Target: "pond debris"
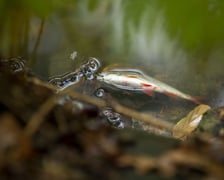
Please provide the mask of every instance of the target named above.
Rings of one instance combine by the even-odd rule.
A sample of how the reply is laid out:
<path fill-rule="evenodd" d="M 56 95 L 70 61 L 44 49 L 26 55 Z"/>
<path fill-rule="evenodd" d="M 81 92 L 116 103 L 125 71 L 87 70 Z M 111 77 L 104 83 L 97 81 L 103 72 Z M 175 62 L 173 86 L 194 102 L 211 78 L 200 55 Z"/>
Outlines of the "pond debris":
<path fill-rule="evenodd" d="M 72 60 L 76 60 L 74 59 L 76 58 L 78 54 L 77 51 L 73 51 L 70 55 L 70 59 Z"/>
<path fill-rule="evenodd" d="M 48 82 L 58 87 L 59 89 L 59 91 L 64 89 L 70 86 L 78 83 L 82 78 L 86 78 L 88 80 L 92 80 L 95 78 L 95 74 L 99 69 L 101 65 L 98 59 L 94 58 L 95 57 L 90 57 L 88 61 L 84 64 L 79 67 L 79 68 L 72 72 L 64 74 L 64 75 L 59 76 L 51 78 Z"/>
<path fill-rule="evenodd" d="M 187 116 L 183 118 L 179 121 L 176 124 L 173 128 L 173 137 L 181 139 L 184 139 L 192 133 L 198 126 L 203 116 L 203 114 L 207 112 L 211 107 L 207 105 L 203 104 L 196 106 L 192 111 L 189 112 Z"/>
<path fill-rule="evenodd" d="M 16 73 L 23 72 L 25 69 L 25 60 L 21 57 L 15 57 L 5 60 L 1 60 L 0 63 L 0 70 L 4 70 L 5 69 L 10 70 L 11 73 Z"/>
<path fill-rule="evenodd" d="M 172 179 L 224 179 L 224 170 L 223 161 L 224 157 L 222 151 L 223 153 L 224 147 L 223 138 L 211 139 L 211 136 L 205 136 L 201 136 L 195 137 L 190 141 L 185 141 L 177 146 L 170 150 L 165 152 L 158 156 L 154 156 L 139 154 L 123 154 L 116 159 L 119 166 L 124 167 L 131 167 L 135 170 L 140 174 L 145 174 L 152 171 L 157 172 L 168 178 L 169 177 Z"/>

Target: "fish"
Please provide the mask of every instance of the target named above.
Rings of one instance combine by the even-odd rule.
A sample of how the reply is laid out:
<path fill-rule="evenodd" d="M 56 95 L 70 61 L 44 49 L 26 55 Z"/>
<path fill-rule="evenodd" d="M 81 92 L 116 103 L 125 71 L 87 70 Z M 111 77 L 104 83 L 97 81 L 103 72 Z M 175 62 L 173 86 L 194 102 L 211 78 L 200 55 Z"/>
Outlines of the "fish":
<path fill-rule="evenodd" d="M 103 71 L 96 76 L 97 80 L 113 86 L 119 89 L 137 92 L 139 91 L 144 93 L 150 96 L 153 96 L 154 92 L 161 93 L 174 98 L 181 98 L 195 103 L 200 104 L 200 102 L 199 97 L 195 97 L 185 93 L 169 85 L 151 77 L 147 75 L 141 71 L 136 69 L 119 69 L 115 68 L 117 69 L 111 69 L 107 71 Z"/>

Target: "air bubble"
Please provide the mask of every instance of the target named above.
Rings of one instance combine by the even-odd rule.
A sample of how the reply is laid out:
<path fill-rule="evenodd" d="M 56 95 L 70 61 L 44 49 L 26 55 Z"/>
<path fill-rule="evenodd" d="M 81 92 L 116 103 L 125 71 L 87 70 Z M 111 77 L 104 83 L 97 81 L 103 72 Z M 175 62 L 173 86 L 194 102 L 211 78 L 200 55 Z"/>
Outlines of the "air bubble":
<path fill-rule="evenodd" d="M 115 112 L 110 108 L 107 108 L 103 110 L 102 113 L 106 118 L 109 123 L 114 127 L 122 129 L 120 128 L 124 128 L 124 123 L 122 119 L 121 120 L 121 115 L 119 113 Z"/>
<path fill-rule="evenodd" d="M 71 82 L 74 82 L 79 81 L 80 77 L 79 79 L 79 76 L 75 75 L 77 76 L 73 75 L 70 79 Z"/>
<path fill-rule="evenodd" d="M 84 76 L 85 75 L 81 72 L 78 72 L 77 75 L 78 80 Z"/>
<path fill-rule="evenodd" d="M 55 77 L 49 80 L 49 83 L 53 84 L 62 89 L 64 89 L 79 82 L 81 79 L 85 77 L 87 80 L 91 80 L 95 79 L 95 75 L 96 71 L 100 68 L 100 62 L 95 58 L 90 57 L 88 61 L 84 64 L 79 67 L 76 71 L 69 73 L 66 74 L 61 76 Z"/>
<path fill-rule="evenodd" d="M 123 129 L 125 126 L 123 121 L 120 121 L 118 125 L 117 124 L 116 128 L 121 129 Z"/>
<path fill-rule="evenodd" d="M 86 76 L 86 79 L 88 80 L 92 80 L 96 77 L 92 74 L 90 74 Z"/>
<path fill-rule="evenodd" d="M 64 89 L 79 82 L 81 78 L 83 75 L 83 73 L 79 72 L 70 72 L 72 73 L 68 73 L 64 75 L 55 77 L 50 79 L 48 82 L 60 88 L 63 88 Z"/>
<path fill-rule="evenodd" d="M 89 59 L 90 69 L 94 72 L 96 72 L 101 66 L 101 65 L 98 59 L 94 58 L 95 57 L 90 57 Z"/>
<path fill-rule="evenodd" d="M 80 68 L 80 70 L 86 78 L 88 80 L 93 80 L 95 78 L 95 74 L 96 72 L 100 67 L 100 63 L 96 58 L 92 58 L 91 56 L 86 64 L 83 64 Z"/>
<path fill-rule="evenodd" d="M 106 109 L 102 111 L 103 115 L 107 117 L 112 113 L 112 110 L 110 109 Z"/>
<path fill-rule="evenodd" d="M 102 88 L 100 88 L 96 90 L 95 93 L 96 96 L 101 98 L 102 97 L 104 96 L 105 92 L 106 91 Z"/>
<path fill-rule="evenodd" d="M 117 122 L 121 120 L 121 118 L 120 114 L 119 114 L 115 112 L 114 112 L 110 114 L 111 115 L 107 117 L 108 119 L 108 121 L 113 122 L 111 123 Z"/>

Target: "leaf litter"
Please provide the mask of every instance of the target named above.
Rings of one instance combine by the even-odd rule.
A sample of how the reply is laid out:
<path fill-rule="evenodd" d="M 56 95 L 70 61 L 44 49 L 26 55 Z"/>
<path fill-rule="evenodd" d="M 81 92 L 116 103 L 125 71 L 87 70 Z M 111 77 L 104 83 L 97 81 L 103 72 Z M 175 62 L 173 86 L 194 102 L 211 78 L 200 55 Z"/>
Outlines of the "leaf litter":
<path fill-rule="evenodd" d="M 186 137 L 190 135 L 198 126 L 200 122 L 201 121 L 203 116 L 207 111 L 211 109 L 211 107 L 207 105 L 203 104 L 200 104 L 191 111 L 189 112 L 187 116 L 183 118 L 179 121 L 176 124 L 173 128 L 173 137 L 181 139 L 186 139 Z"/>

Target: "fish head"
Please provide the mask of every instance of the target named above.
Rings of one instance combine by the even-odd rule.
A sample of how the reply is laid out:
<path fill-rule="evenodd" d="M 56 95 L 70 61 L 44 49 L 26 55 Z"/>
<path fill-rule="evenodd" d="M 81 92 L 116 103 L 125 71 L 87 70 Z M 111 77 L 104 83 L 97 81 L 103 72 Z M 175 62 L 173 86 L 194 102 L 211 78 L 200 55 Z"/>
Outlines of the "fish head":
<path fill-rule="evenodd" d="M 96 78 L 97 76 L 97 80 L 102 81 L 104 81 L 104 73 L 100 73 L 98 74 L 97 74 Z"/>
<path fill-rule="evenodd" d="M 106 72 L 102 72 L 98 74 L 97 79 L 97 80 L 102 81 L 107 84 L 112 85 L 120 89 L 133 90 L 141 90 L 142 88 L 141 82 L 142 80 L 138 78 L 138 76 L 134 73 L 119 71 L 110 71 Z"/>
<path fill-rule="evenodd" d="M 102 81 L 108 84 L 117 84 L 119 81 L 119 76 L 120 78 L 119 74 L 118 74 L 111 72 L 102 72 L 97 75 L 97 80 Z"/>

